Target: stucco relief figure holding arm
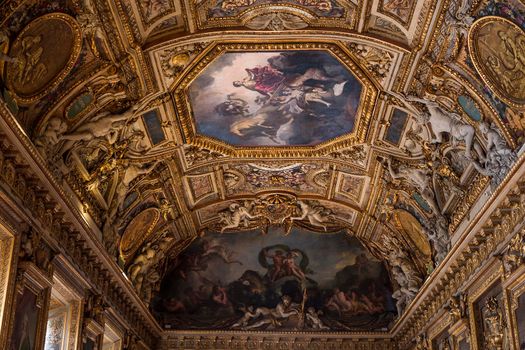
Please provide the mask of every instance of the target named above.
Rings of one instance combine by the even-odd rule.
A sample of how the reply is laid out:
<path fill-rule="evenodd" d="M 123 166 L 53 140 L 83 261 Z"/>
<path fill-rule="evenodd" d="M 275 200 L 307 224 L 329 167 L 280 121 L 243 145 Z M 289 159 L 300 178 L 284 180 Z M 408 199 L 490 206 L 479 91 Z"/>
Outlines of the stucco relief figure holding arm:
<path fill-rule="evenodd" d="M 510 149 L 501 134 L 494 126 L 490 126 L 483 121 L 478 128 L 487 141 L 486 146 L 486 155 L 480 162 L 476 161 L 472 161 L 472 163 L 478 172 L 485 176 L 488 176 L 492 178 L 492 185 L 495 186 L 501 182 L 505 176 L 508 170 L 517 159 L 515 152 Z"/>
<path fill-rule="evenodd" d="M 247 228 L 249 224 L 249 221 L 257 218 L 262 215 L 252 215 L 246 207 L 242 206 L 237 203 L 234 203 L 229 206 L 229 213 L 220 214 L 221 222 L 227 223 L 227 225 L 221 228 L 221 233 L 228 229 L 240 227 L 242 223 Z"/>
<path fill-rule="evenodd" d="M 83 124 L 71 133 L 62 135 L 61 139 L 66 141 L 61 149 L 60 154 L 63 154 L 68 151 L 71 150 L 76 143 L 82 141 L 90 141 L 97 138 L 106 138 L 109 143 L 113 144 L 117 141 L 119 132 L 126 123 L 128 121 L 135 115 L 139 105 L 137 104 L 119 114 L 112 114 L 108 112 L 103 112 L 94 117 L 91 121 Z"/>
<path fill-rule="evenodd" d="M 443 134 L 447 132 L 450 136 L 454 145 L 459 141 L 465 141 L 465 156 L 471 159 L 471 152 L 474 145 L 475 128 L 463 121 L 459 115 L 445 111 L 435 99 L 425 99 L 412 96 L 404 96 L 400 94 L 391 92 L 390 94 L 400 100 L 408 109 L 415 114 L 417 122 L 422 126 L 426 126 L 428 122 L 434 135 L 431 140 L 432 143 L 443 143 Z M 417 102 L 423 104 L 429 112 L 422 111 L 410 102 Z"/>
<path fill-rule="evenodd" d="M 124 200 L 129 190 L 129 187 L 132 181 L 141 175 L 145 175 L 149 173 L 158 165 L 159 161 L 157 161 L 147 166 L 140 164 L 128 164 L 120 167 L 124 172 L 122 179 L 117 186 L 115 194 L 114 201 L 113 209 L 111 209 L 109 215 L 109 219 L 111 219 L 115 216 L 118 211 L 122 211 L 123 209 Z"/>
<path fill-rule="evenodd" d="M 418 102 L 424 104 L 430 113 L 429 122 L 436 137 L 431 140 L 434 143 L 443 143 L 443 133 L 448 133 L 452 140 L 453 145 L 456 145 L 457 141 L 465 141 L 465 156 L 470 159 L 471 158 L 471 152 L 474 145 L 474 141 L 475 131 L 474 127 L 464 122 L 458 114 L 445 111 L 437 102 L 433 100 L 423 99 L 412 96 L 407 96 L 406 100 L 410 102 Z"/>
<path fill-rule="evenodd" d="M 7 32 L 4 28 L 3 30 L 0 30 L 0 48 L 4 43 L 8 44 L 9 42 L 9 37 Z M 9 56 L 8 55 L 1 52 L 0 53 L 0 61 L 4 61 L 6 62 L 13 63 L 17 62 L 17 59 Z"/>
<path fill-rule="evenodd" d="M 67 123 L 63 121 L 60 117 L 51 117 L 48 121 L 44 128 L 43 132 L 34 141 L 35 145 L 40 152 L 45 155 L 52 152 L 54 147 L 58 144 L 63 134 L 67 129 Z"/>
<path fill-rule="evenodd" d="M 433 188 L 431 187 L 429 173 L 427 171 L 413 167 L 402 165 L 395 171 L 392 166 L 392 160 L 389 156 L 387 159 L 387 168 L 390 174 L 393 179 L 399 179 L 407 181 L 409 185 L 416 188 L 431 207 L 433 211 L 436 215 L 440 215 L 440 211 L 435 198 L 435 194 Z"/>

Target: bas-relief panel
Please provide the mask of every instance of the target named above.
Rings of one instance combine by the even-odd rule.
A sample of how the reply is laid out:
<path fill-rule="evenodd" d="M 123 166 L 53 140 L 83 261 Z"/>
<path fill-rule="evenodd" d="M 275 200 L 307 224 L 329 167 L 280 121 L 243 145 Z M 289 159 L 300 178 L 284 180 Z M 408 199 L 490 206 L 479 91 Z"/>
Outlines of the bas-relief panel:
<path fill-rule="evenodd" d="M 361 204 L 363 197 L 363 192 L 368 182 L 368 178 L 363 176 L 359 176 L 345 173 L 339 173 L 337 178 L 336 187 L 335 197 L 342 200 L 346 201 L 350 201 L 354 203 Z"/>
<path fill-rule="evenodd" d="M 197 133 L 221 140 L 229 144 L 240 146 L 286 146 L 315 145 L 353 131 L 362 90 L 362 85 L 356 77 L 333 56 L 327 51 L 306 51 L 262 52 L 227 52 L 211 63 L 191 84 L 188 90 L 196 126 Z"/>
<path fill-rule="evenodd" d="M 216 18 L 233 17 L 252 7 L 275 3 L 275 0 L 213 0 L 208 7 L 208 18 Z M 297 5 L 302 6 L 311 11 L 317 16 L 322 17 L 337 18 L 344 17 L 346 13 L 345 8 L 335 0 L 286 0 L 284 1 L 279 1 L 279 4 Z"/>
<path fill-rule="evenodd" d="M 299 163 L 272 169 L 264 164 L 245 164 L 232 166 L 225 170 L 224 179 L 227 194 L 232 195 L 242 193 L 254 193 L 271 188 L 286 188 L 301 192 L 321 194 L 325 193 L 329 180 L 330 172 L 324 169 L 323 165 L 307 164 L 301 164 Z"/>
<path fill-rule="evenodd" d="M 383 35 L 387 35 L 389 38 L 406 43 L 409 41 L 403 31 L 396 25 L 391 22 L 391 21 L 381 17 L 375 16 L 370 16 L 370 18 L 368 26 L 368 30 L 371 32 L 378 33 Z"/>
<path fill-rule="evenodd" d="M 378 8 L 379 12 L 386 14 L 395 19 L 406 27 L 410 24 L 414 9 L 414 8 L 417 3 L 415 0 L 379 0 L 379 4 Z"/>
<path fill-rule="evenodd" d="M 514 106 L 521 106 L 525 105 L 525 57 L 522 52 L 525 44 L 525 33 L 519 26 L 503 18 L 493 17 L 485 17 L 474 23 L 469 32 L 469 47 L 472 59 L 476 68 L 484 81 L 495 93 L 499 98 Z"/>
<path fill-rule="evenodd" d="M 10 56 L 17 58 L 16 63 L 9 63 L 7 70 L 7 83 L 11 91 L 21 98 L 32 101 L 40 96 L 49 89 L 57 85 L 68 73 L 77 59 L 80 53 L 81 38 L 80 29 L 74 19 L 67 15 L 59 13 L 51 13 L 38 18 L 27 25 L 14 42 L 10 50 Z M 53 49 L 58 47 L 62 48 L 59 51 Z"/>
<path fill-rule="evenodd" d="M 178 31 L 184 28 L 184 23 L 179 2 L 175 0 L 144 0 L 135 2 L 122 0 L 120 3 L 127 19 L 130 23 L 131 31 L 136 40 L 142 40 L 168 30 L 174 30 Z"/>
<path fill-rule="evenodd" d="M 174 9 L 173 0 L 142 0 L 144 1 L 139 1 L 140 11 L 144 22 L 149 24 L 154 20 L 165 15 L 170 12 Z"/>
<path fill-rule="evenodd" d="M 472 82 L 479 90 L 491 105 L 498 113 L 502 120 L 509 128 L 513 137 L 521 144 L 525 138 L 525 114 L 508 106 L 496 96 L 494 92 L 487 86 L 478 86 L 479 82 Z M 484 3 L 482 7 L 473 15 L 478 19 L 489 16 L 497 16 L 505 18 L 518 25 L 521 29 L 525 29 L 525 6 L 521 1 L 515 0 L 491 0 Z M 473 70 L 472 62 L 467 60 L 466 64 Z"/>
<path fill-rule="evenodd" d="M 191 206 L 204 200 L 209 201 L 217 199 L 218 195 L 218 191 L 215 179 L 213 173 L 207 174 L 191 175 L 184 178 L 184 182 L 188 189 L 188 194 Z"/>
<path fill-rule="evenodd" d="M 273 330 L 298 329 L 321 331 L 359 329 L 364 330 L 385 329 L 395 316 L 395 306 L 391 295 L 392 291 L 388 274 L 383 264 L 372 257 L 356 238 L 350 237 L 345 233 L 319 234 L 295 227 L 287 237 L 273 227 L 266 236 L 257 231 L 226 234 L 209 233 L 193 242 L 175 261 L 172 269 L 162 282 L 160 292 L 152 304 L 152 310 L 165 328 L 178 329 L 216 329 Z"/>

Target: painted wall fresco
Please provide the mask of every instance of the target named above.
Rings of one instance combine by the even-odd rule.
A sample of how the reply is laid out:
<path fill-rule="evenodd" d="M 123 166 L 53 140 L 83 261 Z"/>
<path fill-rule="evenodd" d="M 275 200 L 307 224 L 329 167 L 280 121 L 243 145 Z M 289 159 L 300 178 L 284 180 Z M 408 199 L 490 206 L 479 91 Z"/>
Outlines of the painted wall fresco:
<path fill-rule="evenodd" d="M 142 116 L 150 138 L 153 145 L 156 145 L 165 140 L 165 136 L 160 120 L 157 110 L 153 110 L 146 113 Z"/>
<path fill-rule="evenodd" d="M 153 312 L 166 329 L 243 329 L 247 330 L 298 329 L 319 331 L 328 330 L 361 330 L 382 329 L 388 326 L 395 316 L 395 308 L 389 276 L 383 264 L 372 257 L 356 238 L 351 237 L 342 232 L 334 234 L 319 234 L 295 227 L 287 237 L 273 227 L 267 235 L 261 235 L 259 230 L 244 233 L 224 234 L 210 233 L 196 240 L 177 258 L 172 271 L 167 274 L 161 285 L 160 293 L 153 301 L 151 307 Z"/>
<path fill-rule="evenodd" d="M 209 65 L 192 83 L 189 88 L 189 94 L 198 133 L 213 137 L 230 144 L 244 146 L 271 146 L 314 145 L 351 132 L 354 126 L 362 89 L 362 85 L 337 59 L 326 51 L 306 51 L 225 53 Z"/>

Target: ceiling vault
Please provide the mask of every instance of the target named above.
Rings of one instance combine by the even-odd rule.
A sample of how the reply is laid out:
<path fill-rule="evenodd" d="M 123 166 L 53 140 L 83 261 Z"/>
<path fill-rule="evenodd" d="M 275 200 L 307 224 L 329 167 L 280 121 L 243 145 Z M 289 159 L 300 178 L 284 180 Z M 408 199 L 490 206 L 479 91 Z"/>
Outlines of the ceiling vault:
<path fill-rule="evenodd" d="M 32 291 L 37 307 L 56 318 L 75 297 L 83 299 L 83 311 L 71 307 L 70 319 L 79 317 L 83 342 L 99 348 L 110 340 L 125 349 L 310 347 L 342 346 L 351 349 L 466 349 L 461 347 L 507 349 L 520 346 L 520 334 L 500 341 L 496 329 L 502 329 L 501 312 L 506 306 L 508 321 L 518 329 L 520 321 L 511 314 L 520 307 L 521 266 L 525 259 L 523 247 L 525 105 L 524 2 L 492 0 L 140 0 L 5 0 L 0 9 L 0 203 L 0 224 L 15 237 L 17 255 L 0 270 L 1 284 L 12 263 L 17 273 L 17 298 L 26 299 L 25 289 Z M 0 336 L 0 345 L 21 346 L 15 336 L 23 322 L 9 313 L 11 328 Z M 37 346 L 44 342 L 45 326 L 40 315 L 35 337 Z M 67 291 L 65 274 L 74 274 L 74 291 Z M 0 302 L 11 293 L 0 284 Z M 1 236 L 0 253 L 12 243 Z"/>

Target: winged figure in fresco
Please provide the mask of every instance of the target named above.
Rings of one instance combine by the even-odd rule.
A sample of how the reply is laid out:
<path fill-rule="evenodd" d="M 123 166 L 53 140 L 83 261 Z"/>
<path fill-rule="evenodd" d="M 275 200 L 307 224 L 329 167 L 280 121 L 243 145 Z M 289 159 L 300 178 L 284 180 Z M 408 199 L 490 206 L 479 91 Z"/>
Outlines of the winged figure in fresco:
<path fill-rule="evenodd" d="M 186 279 L 189 272 L 196 272 L 198 273 L 207 269 L 209 264 L 214 258 L 218 258 L 227 264 L 237 264 L 242 265 L 242 262 L 235 258 L 235 253 L 214 240 L 211 241 L 203 239 L 202 242 L 196 250 L 184 255 L 182 259 L 179 260 L 178 265 L 179 265 L 178 269 L 180 276 L 184 279 Z"/>

